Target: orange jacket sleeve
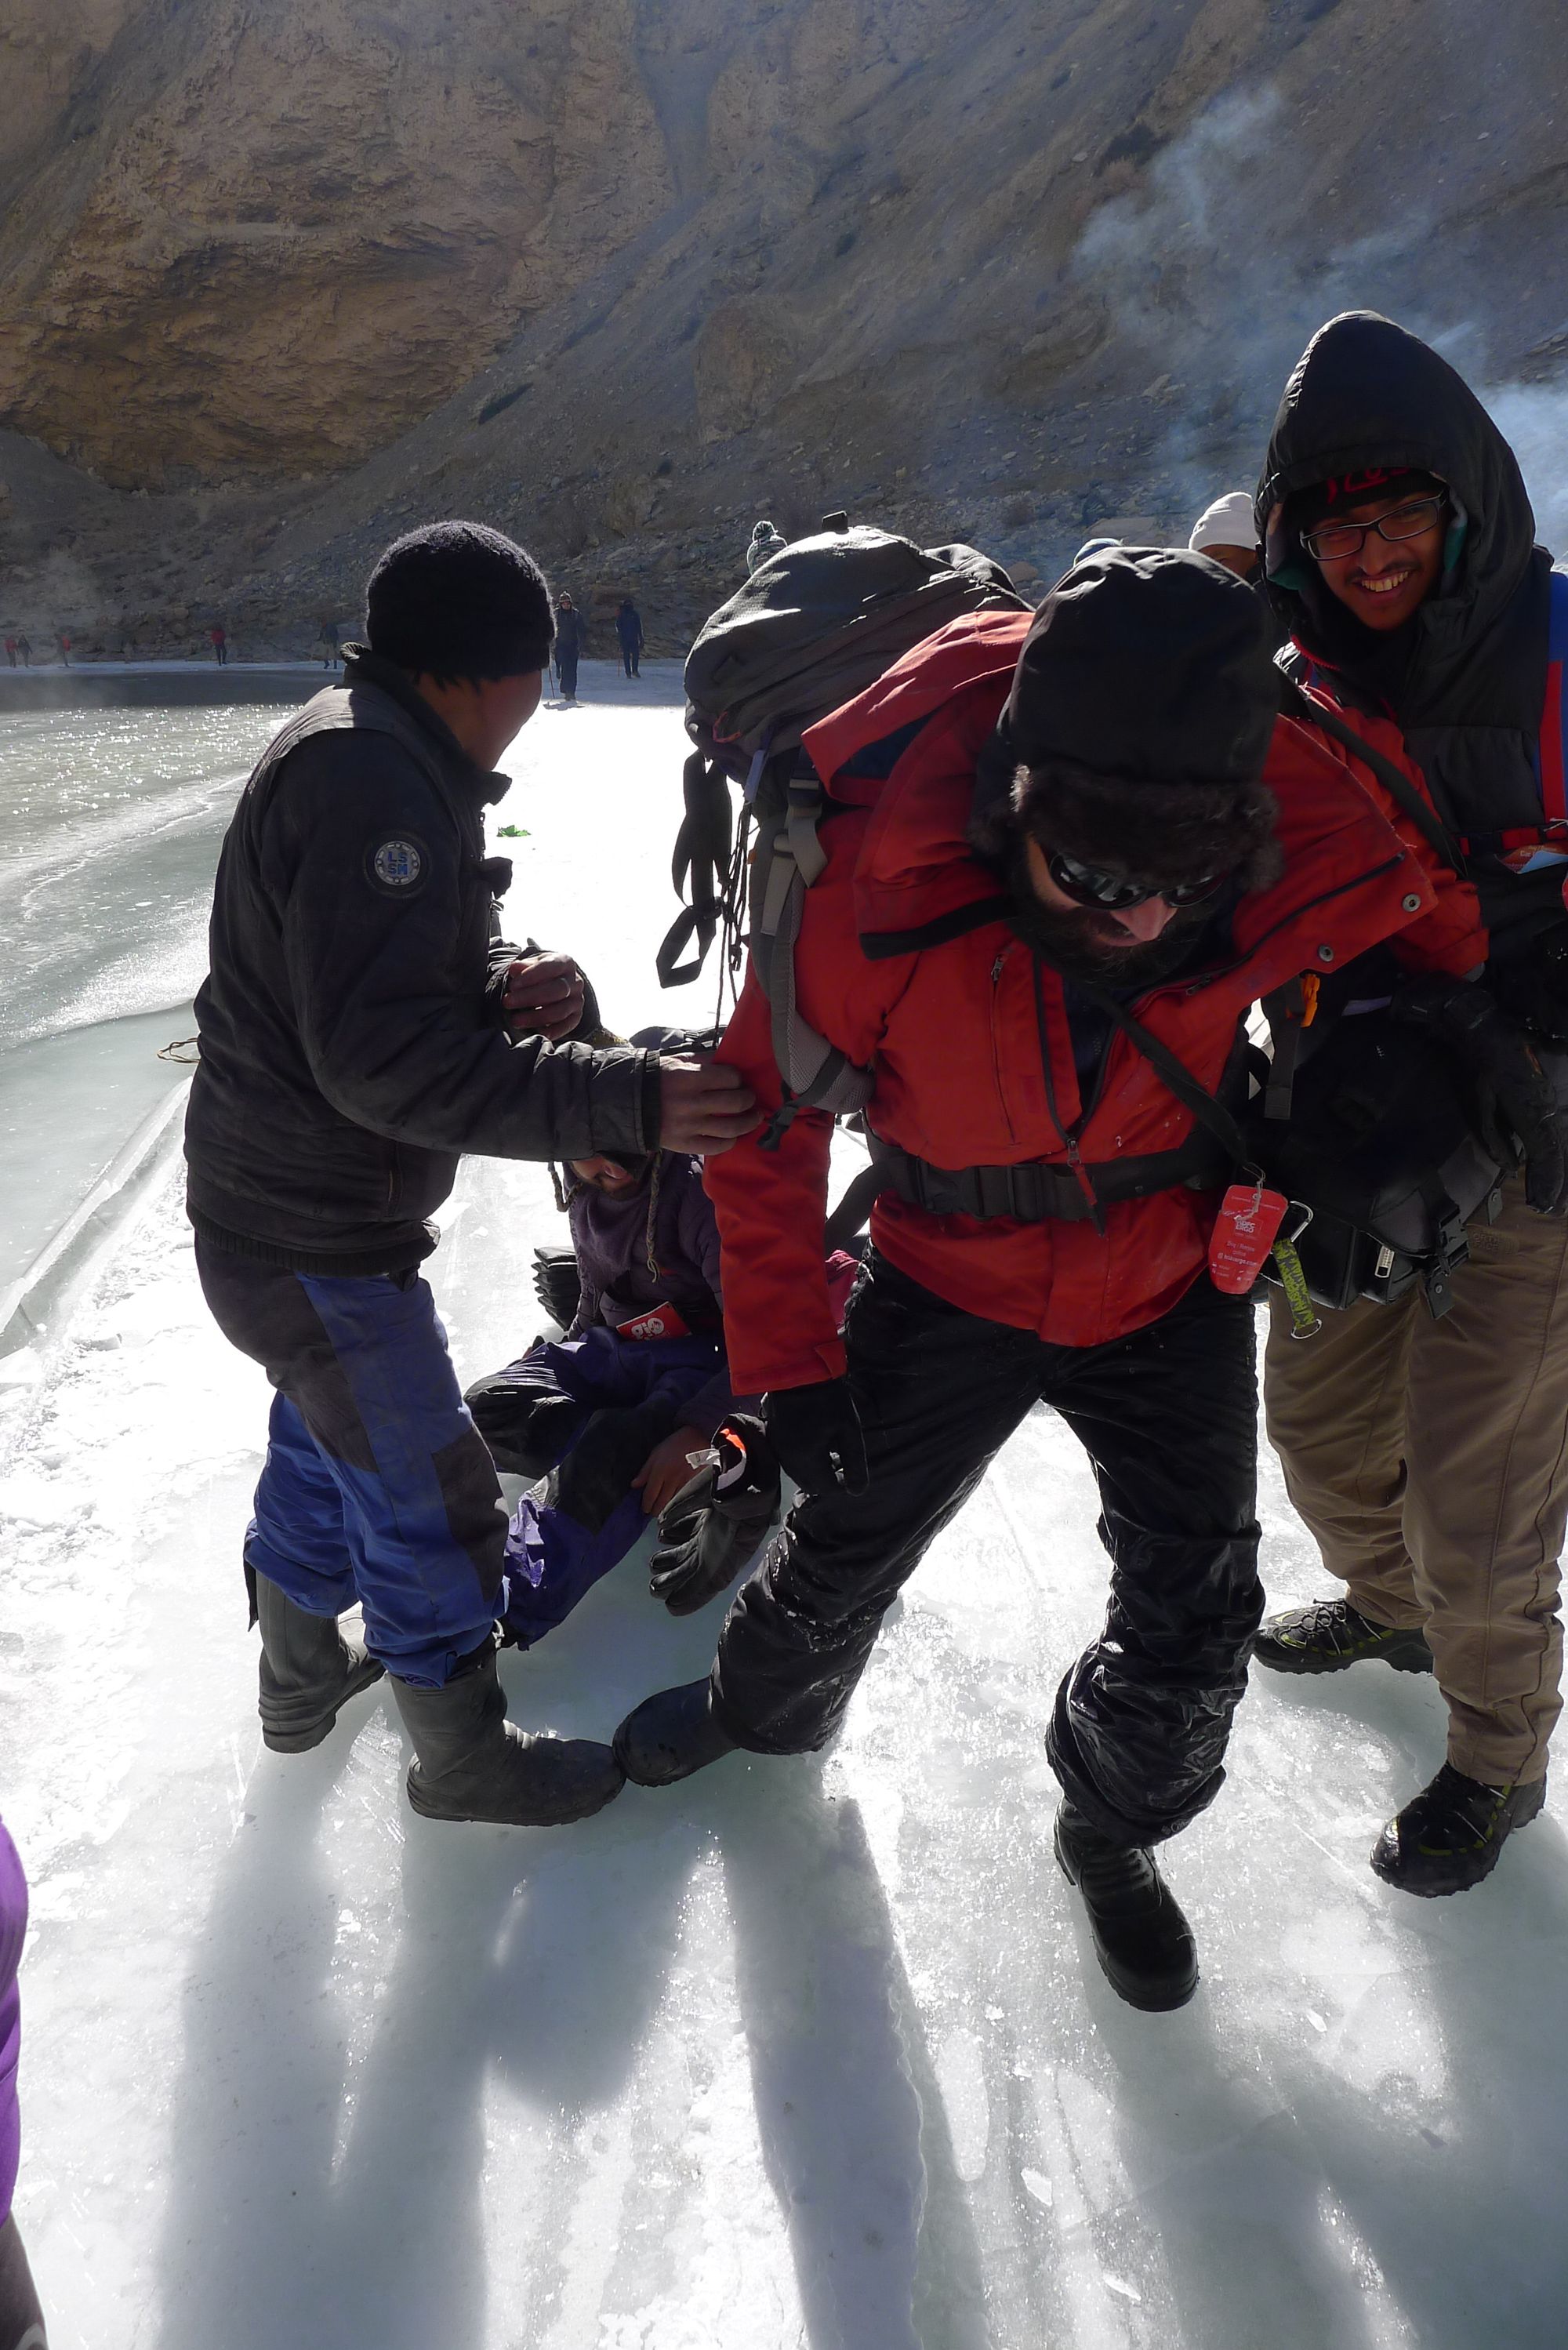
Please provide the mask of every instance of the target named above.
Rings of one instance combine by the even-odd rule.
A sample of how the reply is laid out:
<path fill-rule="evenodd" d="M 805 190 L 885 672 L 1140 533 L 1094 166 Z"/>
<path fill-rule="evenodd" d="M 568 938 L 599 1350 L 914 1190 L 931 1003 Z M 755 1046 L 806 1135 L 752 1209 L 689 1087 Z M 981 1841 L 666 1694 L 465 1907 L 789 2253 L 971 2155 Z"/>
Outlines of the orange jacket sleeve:
<path fill-rule="evenodd" d="M 824 1245 L 833 1119 L 820 1111 L 799 1109 L 772 1151 L 762 1147 L 766 1125 L 707 1162 L 704 1182 L 716 1210 L 721 1236 L 726 1343 L 732 1384 L 738 1394 L 815 1384 L 843 1374 L 845 1357 L 827 1290 Z M 872 962 L 859 950 L 851 889 L 855 851 L 864 828 L 853 816 L 836 819 L 826 840 L 830 865 L 806 896 L 795 961 L 797 1004 L 804 1018 L 859 1066 L 872 1062 L 888 1013 L 912 972 L 914 957 Z M 772 1045 L 770 1004 L 752 970 L 717 1057 L 740 1069 L 770 1119 L 781 1101 L 781 1085 Z"/>

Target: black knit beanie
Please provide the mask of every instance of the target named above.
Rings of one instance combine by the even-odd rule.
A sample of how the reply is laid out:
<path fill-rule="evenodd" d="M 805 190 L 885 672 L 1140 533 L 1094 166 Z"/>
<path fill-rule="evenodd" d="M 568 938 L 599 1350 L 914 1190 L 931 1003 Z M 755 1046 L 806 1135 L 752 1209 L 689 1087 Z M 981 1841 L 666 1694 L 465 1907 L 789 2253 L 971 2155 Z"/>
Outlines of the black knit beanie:
<path fill-rule="evenodd" d="M 397 540 L 380 556 L 367 585 L 367 633 L 370 650 L 411 673 L 445 678 L 495 679 L 540 671 L 548 664 L 555 631 L 548 587 L 537 564 L 523 547 L 485 525 L 462 520 L 426 525 Z"/>
<path fill-rule="evenodd" d="M 1302 532 L 1333 520 L 1340 509 L 1367 501 L 1397 497 L 1411 500 L 1440 494 L 1446 485 L 1432 473 L 1415 468 L 1391 466 L 1362 470 L 1327 478 L 1299 492 L 1287 502 L 1287 522 Z"/>
<path fill-rule="evenodd" d="M 1134 875 L 1177 883 L 1226 868 L 1257 887 L 1273 868 L 1273 803 L 1261 779 L 1281 701 L 1266 612 L 1254 589 L 1208 556 L 1187 550 L 1109 547 L 1074 566 L 1046 598 L 1023 647 L 1000 732 L 1012 775 L 1014 819 L 1063 853 Z"/>

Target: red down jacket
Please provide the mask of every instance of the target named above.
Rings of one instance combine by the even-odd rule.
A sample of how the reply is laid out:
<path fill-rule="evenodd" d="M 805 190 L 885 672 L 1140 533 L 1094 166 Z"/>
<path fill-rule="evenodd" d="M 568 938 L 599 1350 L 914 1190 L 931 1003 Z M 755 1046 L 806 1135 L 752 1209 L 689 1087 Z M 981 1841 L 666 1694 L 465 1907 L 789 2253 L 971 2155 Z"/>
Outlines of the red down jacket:
<path fill-rule="evenodd" d="M 1113 1034 L 1093 1109 L 1084 1114 L 1061 982 L 1043 965 L 1044 1030 L 1060 1128 L 1048 1110 L 1030 952 L 1002 919 L 919 951 L 888 952 L 889 936 L 918 931 L 996 893 L 996 882 L 965 846 L 977 759 L 999 716 L 1032 613 L 970 615 L 915 648 L 870 689 L 807 733 L 806 747 L 833 804 L 820 829 L 827 867 L 807 895 L 794 966 L 801 1014 L 857 1064 L 876 1066 L 869 1125 L 907 1151 L 946 1170 L 1043 1159 L 1067 1166 L 1069 1133 L 1085 1164 L 1178 1148 L 1193 1119 L 1122 1033 Z M 1484 960 L 1487 946 L 1473 890 L 1437 861 L 1416 827 L 1346 750 L 1299 721 L 1279 720 L 1264 776 L 1278 802 L 1282 876 L 1236 906 L 1230 962 L 1154 987 L 1129 1008 L 1210 1091 L 1220 1083 L 1241 1017 L 1258 998 L 1303 972 L 1322 973 L 1398 931 L 1396 951 L 1411 966 L 1464 974 Z M 1204 1269 L 1218 1194 L 1181 1188 L 1106 1207 L 1103 1223 L 937 1216 L 885 1192 L 872 1211 L 871 1236 L 889 1261 L 952 1305 L 1066 1346 L 1095 1346 L 1148 1324 L 1168 1310 Z M 772 1152 L 753 1135 L 709 1162 L 705 1178 L 721 1225 L 728 1353 L 738 1390 L 811 1385 L 844 1370 L 821 1255 L 832 1119 L 801 1110 Z M 751 972 L 721 1050 L 771 1111 L 781 1098 L 766 999 Z M 923 720 L 882 782 L 844 775 L 857 753 Z M 1417 782 L 1396 730 L 1382 722 L 1338 712 Z"/>

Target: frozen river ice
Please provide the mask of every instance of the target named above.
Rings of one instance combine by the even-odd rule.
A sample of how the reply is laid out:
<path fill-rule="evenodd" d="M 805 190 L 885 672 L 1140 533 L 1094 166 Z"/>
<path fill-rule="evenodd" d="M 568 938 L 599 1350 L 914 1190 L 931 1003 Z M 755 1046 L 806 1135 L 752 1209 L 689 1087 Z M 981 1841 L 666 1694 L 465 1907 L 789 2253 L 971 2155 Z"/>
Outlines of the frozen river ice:
<path fill-rule="evenodd" d="M 1138 2016 L 1102 1985 L 1047 1848 L 1054 1790 L 1040 1748 L 1055 1682 L 1103 1604 L 1090 1477 L 1064 1429 L 1037 1413 L 913 1580 L 829 1758 L 726 1763 L 677 1791 L 629 1791 L 593 1822 L 552 1833 L 427 1825 L 400 1796 L 406 1753 L 390 1708 L 369 1692 L 313 1756 L 262 1751 L 237 1554 L 266 1414 L 262 1376 L 217 1338 L 196 1291 L 172 1159 L 155 1155 L 92 1279 L 31 1346 L 0 1357 L 0 1802 L 31 1871 L 20 2215 L 60 2350 L 1559 2350 L 1568 2276 L 1561 2207 L 1568 2092 L 1568 1861 L 1559 1798 L 1473 1895 L 1418 1905 L 1377 1884 L 1365 1865 L 1377 1825 L 1440 1759 L 1441 1707 L 1430 1684 L 1364 1668 L 1327 1686 L 1260 1680 L 1241 1710 L 1229 1787 L 1169 1859 L 1201 1941 L 1204 1989 L 1178 2016 Z M 0 720 L 0 785 L 21 808 L 4 897 L 7 1116 L 16 1055 L 47 1045 L 0 1202 L 15 1255 L 38 1228 L 27 1156 L 62 1165 L 88 1125 L 112 1157 L 144 1109 L 67 1045 L 114 1024 L 138 1076 L 199 975 L 202 899 L 227 806 L 268 712 L 79 718 L 47 754 L 30 720 Z M 514 749 L 513 925 L 582 955 L 617 1025 L 705 1014 L 709 991 L 661 998 L 652 975 L 684 743 L 669 671 L 632 691 L 589 670 L 587 707 L 541 715 Z M 678 1624 L 650 1601 L 634 1559 L 538 1651 L 503 1661 L 517 1717 L 569 1734 L 605 1734 L 630 1701 L 707 1662 L 716 1611 Z M 536 1327 L 528 1253 L 561 1232 L 542 1169 L 474 1162 L 452 1201 L 432 1275 L 465 1374 L 503 1360 Z M 1270 1470 L 1266 1572 L 1282 1596 L 1313 1586 L 1313 1560 Z M 67 754 L 91 765 L 112 832 L 78 826 L 58 797 Z"/>
<path fill-rule="evenodd" d="M 206 921 L 218 847 L 240 784 L 279 718 L 275 708 L 63 709 L 0 716 L 0 936 L 5 954 L 0 1002 L 0 1294 L 17 1278 L 92 1187 L 127 1139 L 182 1080 L 177 1068 L 155 1059 L 156 1047 L 192 1032 L 189 1000 L 204 970 Z"/>

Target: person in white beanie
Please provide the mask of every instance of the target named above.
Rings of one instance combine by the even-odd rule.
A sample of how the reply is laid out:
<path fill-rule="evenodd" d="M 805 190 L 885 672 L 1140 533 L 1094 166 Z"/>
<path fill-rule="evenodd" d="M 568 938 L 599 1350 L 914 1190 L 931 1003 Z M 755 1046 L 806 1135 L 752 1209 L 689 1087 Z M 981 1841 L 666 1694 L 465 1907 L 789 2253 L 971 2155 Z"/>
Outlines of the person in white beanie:
<path fill-rule="evenodd" d="M 746 550 L 745 556 L 748 577 L 763 564 L 783 549 L 787 543 L 770 520 L 764 518 L 757 523 Z"/>
<path fill-rule="evenodd" d="M 1262 558 L 1251 493 L 1240 489 L 1219 497 L 1207 507 L 1193 526 L 1189 542 L 1190 550 L 1204 553 L 1251 584 L 1260 579 Z"/>

